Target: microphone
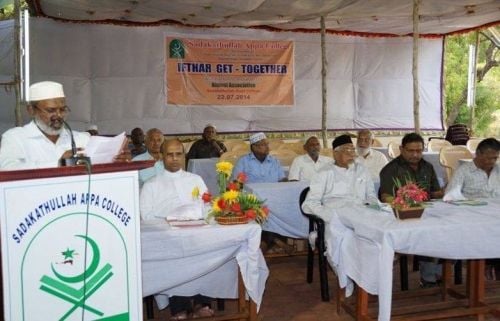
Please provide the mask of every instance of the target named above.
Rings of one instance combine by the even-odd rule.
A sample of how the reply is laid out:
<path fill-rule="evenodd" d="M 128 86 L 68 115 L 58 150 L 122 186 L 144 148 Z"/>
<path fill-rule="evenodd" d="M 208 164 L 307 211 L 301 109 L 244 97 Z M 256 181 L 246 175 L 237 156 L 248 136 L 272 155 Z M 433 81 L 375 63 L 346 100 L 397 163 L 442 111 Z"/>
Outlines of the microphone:
<path fill-rule="evenodd" d="M 68 123 L 64 120 L 63 121 L 64 126 L 68 129 L 70 136 L 71 141 L 71 145 L 72 157 L 71 157 L 67 159 L 60 159 L 60 166 L 70 166 L 90 164 L 90 158 L 86 156 L 80 155 L 77 154 L 77 149 L 76 144 L 74 138 L 73 132 L 71 128 Z"/>

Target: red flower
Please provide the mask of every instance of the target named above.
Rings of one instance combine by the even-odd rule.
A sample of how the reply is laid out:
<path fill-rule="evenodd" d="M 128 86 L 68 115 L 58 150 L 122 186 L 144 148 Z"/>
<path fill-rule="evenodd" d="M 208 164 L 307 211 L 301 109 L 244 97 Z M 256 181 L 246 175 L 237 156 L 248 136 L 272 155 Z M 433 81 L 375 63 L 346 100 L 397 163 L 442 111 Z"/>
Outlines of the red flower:
<path fill-rule="evenodd" d="M 241 212 L 241 207 L 239 203 L 233 203 L 231 206 L 231 211 L 236 212 L 236 213 Z"/>
<path fill-rule="evenodd" d="M 248 209 L 250 210 L 245 211 L 245 214 L 248 219 L 255 219 L 256 217 L 256 212 L 252 209 Z"/>
<path fill-rule="evenodd" d="M 202 199 L 204 202 L 205 203 L 209 203 L 211 201 L 212 197 L 212 196 L 209 192 L 205 192 L 204 194 L 203 192 Z"/>
<path fill-rule="evenodd" d="M 238 184 L 234 182 L 230 182 L 227 186 L 228 190 L 238 191 L 239 189 L 239 184 Z"/>
<path fill-rule="evenodd" d="M 223 200 L 225 199 L 220 198 L 217 203 L 218 207 L 222 210 L 226 209 L 226 205 L 227 206 L 225 201 Z"/>
<path fill-rule="evenodd" d="M 244 172 L 240 172 L 237 176 L 237 181 L 243 184 L 246 183 L 247 180 L 247 176 Z"/>

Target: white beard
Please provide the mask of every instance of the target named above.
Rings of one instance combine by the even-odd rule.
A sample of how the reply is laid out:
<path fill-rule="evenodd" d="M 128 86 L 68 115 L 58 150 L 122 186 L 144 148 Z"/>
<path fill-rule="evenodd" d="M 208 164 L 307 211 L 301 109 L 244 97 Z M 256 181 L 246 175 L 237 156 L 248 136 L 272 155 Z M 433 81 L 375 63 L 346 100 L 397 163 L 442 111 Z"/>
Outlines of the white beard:
<path fill-rule="evenodd" d="M 360 156 L 364 157 L 370 153 L 371 149 L 370 147 L 366 148 L 364 148 L 356 147 L 357 153 Z"/>
<path fill-rule="evenodd" d="M 35 123 L 40 130 L 44 133 L 48 135 L 53 136 L 60 135 L 60 134 L 63 130 L 63 128 L 58 129 L 54 129 L 49 126 L 42 121 L 35 117 L 34 120 Z"/>

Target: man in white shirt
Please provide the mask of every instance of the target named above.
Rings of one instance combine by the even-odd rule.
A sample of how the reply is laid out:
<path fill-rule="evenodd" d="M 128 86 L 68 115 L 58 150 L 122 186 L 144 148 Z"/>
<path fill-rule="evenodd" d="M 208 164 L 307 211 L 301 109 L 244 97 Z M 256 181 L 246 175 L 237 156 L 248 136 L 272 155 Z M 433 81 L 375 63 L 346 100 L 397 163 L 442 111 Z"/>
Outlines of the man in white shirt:
<path fill-rule="evenodd" d="M 162 132 L 157 128 L 153 128 L 148 130 L 146 134 L 145 143 L 147 150 L 146 152 L 136 156 L 132 159 L 133 161 L 154 160 L 156 161 L 153 167 L 143 169 L 139 171 L 139 182 L 141 187 L 148 180 L 153 177 L 158 173 L 163 172 L 164 168 L 163 160 L 161 152 L 161 146 L 164 140 L 164 136 Z"/>
<path fill-rule="evenodd" d="M 318 137 L 312 136 L 307 139 L 303 147 L 306 152 L 306 154 L 298 156 L 294 159 L 291 165 L 289 172 L 288 179 L 289 181 L 306 180 L 310 180 L 315 174 L 331 165 L 333 162 L 333 158 L 320 155 L 321 147 Z"/>
<path fill-rule="evenodd" d="M 304 211 L 310 213 L 320 216 L 325 222 L 329 222 L 333 215 L 335 210 L 344 207 L 357 206 L 367 203 L 378 203 L 374 188 L 374 184 L 368 171 L 364 166 L 355 162 L 356 151 L 349 135 L 342 135 L 334 139 L 332 145 L 335 163 L 327 170 L 322 171 L 321 175 L 315 175 L 312 180 L 310 186 L 310 190 L 302 206 Z"/>
<path fill-rule="evenodd" d="M 22 127 L 15 127 L 5 132 L 2 136 L 0 151 L 0 169 L 5 170 L 27 169 L 57 167 L 61 159 L 70 159 L 73 155 L 71 148 L 71 136 L 69 130 L 65 127 L 64 123 L 70 110 L 66 103 L 63 87 L 60 83 L 44 81 L 30 85 L 30 102 L 27 109 L 33 121 Z M 74 140 L 79 151 L 88 144 L 90 134 L 73 131 Z"/>
<path fill-rule="evenodd" d="M 500 198 L 500 165 L 497 163 L 500 150 L 500 142 L 494 138 L 488 138 L 481 141 L 477 147 L 474 159 L 470 162 L 465 163 L 458 167 L 454 173 L 448 186 L 443 200 L 457 200 L 481 198 Z"/>
<path fill-rule="evenodd" d="M 373 135 L 370 130 L 366 129 L 358 131 L 358 135 L 356 144 L 356 148 L 358 155 L 356 161 L 362 164 L 367 168 L 371 175 L 373 181 L 378 183 L 379 179 L 379 175 L 381 170 L 388 162 L 387 158 L 383 153 L 376 150 L 372 149 L 372 146 L 374 139 Z"/>
<path fill-rule="evenodd" d="M 148 220 L 170 216 L 186 215 L 195 218 L 195 215 L 202 219 L 202 209 L 203 203 L 200 198 L 203 193 L 207 191 L 207 187 L 200 176 L 184 171 L 182 168 L 185 161 L 185 155 L 182 143 L 176 139 L 164 141 L 161 147 L 162 156 L 165 170 L 159 173 L 145 183 L 140 194 L 140 209 L 142 220 Z M 171 320 L 182 320 L 187 319 L 189 311 L 193 309 L 191 305 L 191 297 L 172 296 L 169 300 L 170 302 Z M 214 311 L 210 308 L 211 298 L 199 295 L 193 296 L 194 313 L 194 317 L 205 317 L 214 316 Z"/>

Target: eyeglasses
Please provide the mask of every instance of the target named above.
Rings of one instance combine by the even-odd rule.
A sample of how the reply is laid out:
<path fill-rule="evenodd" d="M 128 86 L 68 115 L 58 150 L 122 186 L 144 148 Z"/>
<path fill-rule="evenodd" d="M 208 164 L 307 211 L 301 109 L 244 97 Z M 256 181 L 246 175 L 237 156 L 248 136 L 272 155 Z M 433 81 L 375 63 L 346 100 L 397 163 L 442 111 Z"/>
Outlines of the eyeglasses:
<path fill-rule="evenodd" d="M 338 151 L 346 153 L 354 154 L 356 153 L 356 149 L 354 148 L 342 148 L 338 149 Z"/>
<path fill-rule="evenodd" d="M 35 108 L 41 112 L 45 113 L 50 116 L 58 114 L 63 115 L 65 115 L 71 111 L 69 107 L 67 106 L 59 107 L 55 107 L 41 108 L 37 106 L 34 106 L 34 108 Z"/>

